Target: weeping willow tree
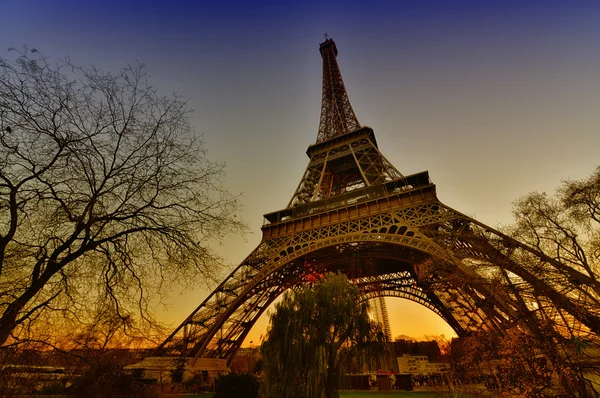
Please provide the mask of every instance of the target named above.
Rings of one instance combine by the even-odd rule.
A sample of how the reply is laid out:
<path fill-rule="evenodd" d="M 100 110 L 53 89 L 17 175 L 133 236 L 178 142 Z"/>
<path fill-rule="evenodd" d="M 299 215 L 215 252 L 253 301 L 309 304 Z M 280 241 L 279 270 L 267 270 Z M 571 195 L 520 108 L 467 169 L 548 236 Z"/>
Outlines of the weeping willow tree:
<path fill-rule="evenodd" d="M 266 339 L 262 347 L 264 376 L 263 377 L 262 394 L 263 398 L 300 397 L 305 398 L 338 397 L 338 388 L 341 376 L 342 361 L 341 348 L 352 346 L 372 346 L 372 342 L 383 342 L 383 335 L 380 329 L 368 316 L 368 302 L 363 297 L 359 288 L 350 284 L 343 274 L 328 274 L 313 286 L 304 286 L 293 292 L 286 293 L 272 316 Z"/>

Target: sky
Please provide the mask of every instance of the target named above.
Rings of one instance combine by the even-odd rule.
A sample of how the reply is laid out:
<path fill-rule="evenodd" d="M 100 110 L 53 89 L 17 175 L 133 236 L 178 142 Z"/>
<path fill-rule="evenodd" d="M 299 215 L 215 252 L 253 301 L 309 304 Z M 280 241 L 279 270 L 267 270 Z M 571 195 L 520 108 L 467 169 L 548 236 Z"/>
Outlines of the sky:
<path fill-rule="evenodd" d="M 374 129 L 381 152 L 405 175 L 428 170 L 442 202 L 495 228 L 510 224 L 512 202 L 530 192 L 552 192 L 563 180 L 586 178 L 600 162 L 600 1 L 454 1 L 450 0 L 290 1 L 134 1 L 0 0 L 0 56 L 9 57 L 8 47 L 33 46 L 49 57 L 69 57 L 75 63 L 115 70 L 140 61 L 147 66 L 151 81 L 161 93 L 180 92 L 189 99 L 193 127 L 205 142 L 210 158 L 227 164 L 226 188 L 242 197 L 243 216 L 252 233 L 227 238 L 213 246 L 232 270 L 260 243 L 262 215 L 285 208 L 307 164 L 306 148 L 316 141 L 320 110 L 322 61 L 318 49 L 326 33 L 337 42 L 338 60 L 351 102 L 360 123 Z M 403 299 L 387 299 L 393 336 L 452 335 L 451 329 L 431 311 Z M 175 327 L 210 293 L 192 283 L 171 294 L 166 307 L 156 311 L 158 319 Z M 268 320 L 263 315 L 246 341 L 258 342 Z"/>

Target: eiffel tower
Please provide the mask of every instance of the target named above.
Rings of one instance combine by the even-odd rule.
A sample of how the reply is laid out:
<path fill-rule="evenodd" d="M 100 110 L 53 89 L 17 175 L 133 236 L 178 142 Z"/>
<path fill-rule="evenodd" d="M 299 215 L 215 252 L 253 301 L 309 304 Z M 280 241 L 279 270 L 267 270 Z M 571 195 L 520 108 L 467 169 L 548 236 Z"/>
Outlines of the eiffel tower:
<path fill-rule="evenodd" d="M 503 330 L 518 325 L 535 334 L 542 334 L 543 320 L 553 320 L 552 334 L 563 336 L 585 335 L 597 337 L 600 330 L 600 310 L 589 304 L 585 297 L 598 297 L 600 290 L 595 279 L 441 203 L 427 171 L 409 175 L 401 174 L 380 151 L 373 130 L 360 124 L 351 106 L 337 61 L 338 51 L 334 40 L 326 38 L 319 48 L 323 61 L 322 107 L 316 143 L 307 148 L 309 162 L 286 208 L 265 215 L 261 243 L 173 332 L 158 348 L 159 355 L 226 359 L 230 361 L 261 314 L 286 290 L 313 280 L 315 276 L 330 271 L 341 271 L 370 298 L 399 297 L 417 302 L 440 316 L 462 337 L 479 330 Z"/>

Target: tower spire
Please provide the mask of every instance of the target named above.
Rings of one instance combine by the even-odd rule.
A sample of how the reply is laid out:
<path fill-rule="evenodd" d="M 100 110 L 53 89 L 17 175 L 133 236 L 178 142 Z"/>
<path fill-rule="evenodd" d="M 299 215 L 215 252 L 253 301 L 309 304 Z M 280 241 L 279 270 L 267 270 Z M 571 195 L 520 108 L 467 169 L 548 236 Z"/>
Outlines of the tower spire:
<path fill-rule="evenodd" d="M 350 103 L 349 99 L 336 58 L 338 51 L 334 41 L 326 37 L 326 41 L 320 44 L 320 52 L 323 59 L 323 72 L 322 103 L 319 129 L 317 139 L 317 143 L 319 143 L 358 129 L 361 127 Z"/>

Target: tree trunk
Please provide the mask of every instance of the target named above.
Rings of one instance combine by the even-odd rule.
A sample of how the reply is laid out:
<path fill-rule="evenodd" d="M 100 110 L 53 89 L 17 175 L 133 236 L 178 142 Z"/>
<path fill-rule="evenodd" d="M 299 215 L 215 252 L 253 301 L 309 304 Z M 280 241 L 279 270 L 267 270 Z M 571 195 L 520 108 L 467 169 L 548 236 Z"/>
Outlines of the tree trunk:
<path fill-rule="evenodd" d="M 326 398 L 339 398 L 338 389 L 338 368 L 336 358 L 337 354 L 337 350 L 333 348 L 334 342 L 332 345 L 329 356 L 328 360 L 328 364 L 327 373 L 325 384 L 325 392 Z"/>
<path fill-rule="evenodd" d="M 0 347 L 5 343 L 10 336 L 12 332 L 17 326 L 17 317 L 19 313 L 27 302 L 26 300 L 21 300 L 22 296 L 19 299 L 9 304 L 7 308 L 4 312 L 0 318 Z"/>
<path fill-rule="evenodd" d="M 18 320 L 19 315 L 28 302 L 44 287 L 53 274 L 48 269 L 36 280 L 32 283 L 22 295 L 8 305 L 0 318 L 0 347 L 5 344 L 5 343 L 11 335 L 14 330 L 23 319 Z"/>

